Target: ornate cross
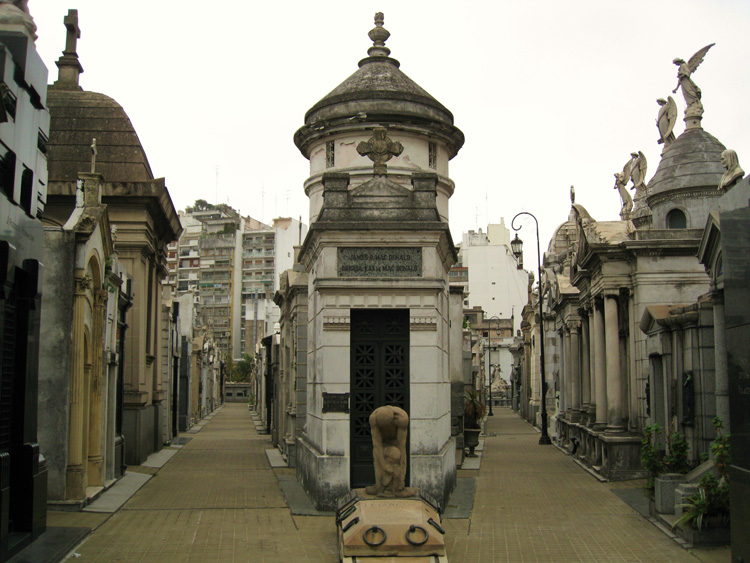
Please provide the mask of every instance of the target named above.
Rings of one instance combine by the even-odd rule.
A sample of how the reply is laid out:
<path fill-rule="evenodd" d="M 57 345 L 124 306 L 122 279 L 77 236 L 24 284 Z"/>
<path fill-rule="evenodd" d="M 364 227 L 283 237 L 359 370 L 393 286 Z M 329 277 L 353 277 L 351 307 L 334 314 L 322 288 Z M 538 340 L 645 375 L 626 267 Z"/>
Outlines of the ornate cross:
<path fill-rule="evenodd" d="M 373 136 L 367 141 L 361 141 L 357 147 L 358 154 L 367 157 L 374 162 L 374 173 L 377 175 L 384 175 L 388 172 L 386 162 L 390 160 L 393 156 L 399 156 L 403 151 L 403 146 L 399 141 L 393 142 L 386 134 L 386 128 L 382 127 L 375 127 L 373 131 Z"/>
<path fill-rule="evenodd" d="M 77 39 L 81 37 L 80 27 L 78 25 L 78 14 L 76 9 L 69 9 L 67 14 L 64 18 L 64 24 L 67 30 L 65 53 L 73 55 L 76 54 L 77 43 Z"/>

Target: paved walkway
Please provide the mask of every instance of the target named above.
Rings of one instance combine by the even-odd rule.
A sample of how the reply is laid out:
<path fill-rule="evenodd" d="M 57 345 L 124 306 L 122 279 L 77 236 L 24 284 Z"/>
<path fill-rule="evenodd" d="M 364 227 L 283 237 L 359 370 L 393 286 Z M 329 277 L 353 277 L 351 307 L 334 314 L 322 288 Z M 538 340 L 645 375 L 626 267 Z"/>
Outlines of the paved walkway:
<path fill-rule="evenodd" d="M 338 562 L 334 519 L 329 516 L 292 516 L 277 480 L 294 474 L 291 468 L 271 468 L 264 450 L 268 447 L 268 436 L 258 436 L 246 405 L 229 403 L 136 493 L 123 507 L 102 523 L 99 514 L 55 513 L 51 519 L 58 526 L 99 526 L 76 550 L 80 562 L 182 562 L 233 561 L 270 562 Z M 537 446 L 538 433 L 507 409 L 498 409 L 490 422 L 480 471 L 459 471 L 459 477 L 477 477 L 476 498 L 470 519 L 444 519 L 450 563 L 523 561 L 590 562 L 617 561 L 639 562 L 729 561 L 728 550 L 687 552 L 623 502 L 611 489 L 634 484 L 601 484 L 553 446 Z"/>

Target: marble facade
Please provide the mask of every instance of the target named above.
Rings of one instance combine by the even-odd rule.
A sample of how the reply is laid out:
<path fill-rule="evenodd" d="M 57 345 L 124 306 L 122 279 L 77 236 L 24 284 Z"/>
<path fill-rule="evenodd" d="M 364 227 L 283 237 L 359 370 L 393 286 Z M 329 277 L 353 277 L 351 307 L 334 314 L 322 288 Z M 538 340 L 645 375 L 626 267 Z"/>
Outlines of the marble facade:
<path fill-rule="evenodd" d="M 454 125 L 451 113 L 400 71 L 384 42 L 388 36 L 379 13 L 370 36 L 374 42 L 358 71 L 309 110 L 303 127 L 295 134 L 295 142 L 310 163 L 310 176 L 304 186 L 310 201 L 310 229 L 298 255 L 307 275 L 306 379 L 304 390 L 304 427 L 297 427 L 296 457 L 297 477 L 318 508 L 333 509 L 338 498 L 366 482 L 367 457 L 372 454 L 367 419 L 374 408 L 386 403 L 405 408 L 410 418 L 408 484 L 445 503 L 456 482 L 456 445 L 451 433 L 452 385 L 462 395 L 462 375 L 450 360 L 452 350 L 461 352 L 462 326 L 461 299 L 451 297 L 448 273 L 457 256 L 448 227 L 448 201 L 455 188 L 448 175 L 448 162 L 463 145 L 463 135 Z M 368 332 L 371 326 L 381 326 L 382 333 Z M 282 352 L 281 371 L 289 368 Z M 300 417 L 301 394 L 298 387 L 297 408 Z"/>

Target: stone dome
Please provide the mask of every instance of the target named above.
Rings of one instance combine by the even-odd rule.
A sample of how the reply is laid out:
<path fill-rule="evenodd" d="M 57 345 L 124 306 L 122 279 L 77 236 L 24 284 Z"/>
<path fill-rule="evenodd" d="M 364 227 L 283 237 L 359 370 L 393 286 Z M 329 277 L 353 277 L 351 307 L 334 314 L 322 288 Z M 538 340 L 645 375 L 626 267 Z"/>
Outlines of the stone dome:
<path fill-rule="evenodd" d="M 680 193 L 686 196 L 693 194 L 695 190 L 716 189 L 724 172 L 721 162 L 721 153 L 725 150 L 725 146 L 713 136 L 701 128 L 695 128 L 684 131 L 664 152 L 655 174 L 648 184 L 648 205 L 652 206 L 668 194 Z"/>
<path fill-rule="evenodd" d="M 92 155 L 91 146 L 96 137 L 96 172 L 101 173 L 106 181 L 112 183 L 149 181 L 154 179 L 147 157 L 134 128 L 124 109 L 113 99 L 103 94 L 75 89 L 64 89 L 53 86 L 48 89 L 47 101 L 50 113 L 50 134 L 48 146 L 48 169 L 50 182 L 76 182 L 80 171 L 90 171 Z"/>
<path fill-rule="evenodd" d="M 322 136 L 333 126 L 354 122 L 362 123 L 412 124 L 427 126 L 444 139 L 451 159 L 464 144 L 464 135 L 454 124 L 454 118 L 449 110 L 400 70 L 400 62 L 390 57 L 390 51 L 384 44 L 390 33 L 382 27 L 383 23 L 382 14 L 376 14 L 376 27 L 368 33 L 374 44 L 368 51 L 368 56 L 360 61 L 358 70 L 313 106 L 305 115 L 305 125 L 295 133 L 294 142 L 307 158 L 309 146 Z"/>

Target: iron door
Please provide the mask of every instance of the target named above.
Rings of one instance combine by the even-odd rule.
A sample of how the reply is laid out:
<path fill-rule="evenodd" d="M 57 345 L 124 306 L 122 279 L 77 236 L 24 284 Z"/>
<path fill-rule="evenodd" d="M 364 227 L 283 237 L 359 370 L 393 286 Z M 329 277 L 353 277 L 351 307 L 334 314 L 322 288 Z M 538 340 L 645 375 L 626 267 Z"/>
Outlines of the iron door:
<path fill-rule="evenodd" d="M 405 309 L 351 310 L 351 340 L 350 344 L 351 362 L 350 444 L 351 448 L 351 488 L 357 488 L 375 484 L 369 417 L 373 410 L 384 405 L 398 406 L 409 413 L 409 311 Z"/>

